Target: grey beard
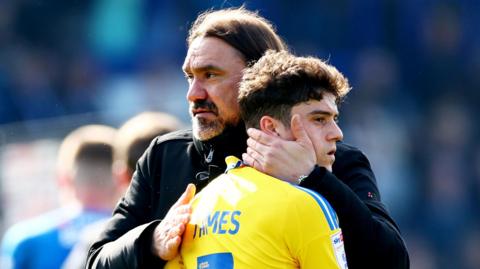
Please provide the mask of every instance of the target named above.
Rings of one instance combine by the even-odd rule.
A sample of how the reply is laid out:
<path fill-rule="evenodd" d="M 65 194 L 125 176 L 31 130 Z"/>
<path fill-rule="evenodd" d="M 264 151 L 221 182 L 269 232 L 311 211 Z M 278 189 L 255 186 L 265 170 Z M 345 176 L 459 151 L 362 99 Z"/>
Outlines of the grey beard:
<path fill-rule="evenodd" d="M 192 118 L 192 124 L 193 134 L 195 138 L 201 141 L 205 141 L 213 138 L 219 135 L 223 132 L 225 128 L 225 124 L 224 122 L 217 119 L 212 121 L 209 121 L 204 119 L 200 119 Z"/>

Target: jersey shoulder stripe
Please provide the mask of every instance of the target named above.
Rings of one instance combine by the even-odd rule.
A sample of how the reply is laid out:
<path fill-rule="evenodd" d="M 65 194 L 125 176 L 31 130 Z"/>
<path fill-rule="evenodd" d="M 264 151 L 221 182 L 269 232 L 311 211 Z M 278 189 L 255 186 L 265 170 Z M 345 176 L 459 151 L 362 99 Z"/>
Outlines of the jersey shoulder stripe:
<path fill-rule="evenodd" d="M 308 194 L 312 197 L 314 198 L 314 199 L 320 207 L 326 218 L 330 228 L 330 230 L 335 230 L 339 228 L 339 223 L 338 225 L 337 217 L 335 212 L 328 201 L 322 196 L 319 194 L 311 190 L 298 186 L 294 186 L 298 189 Z"/>

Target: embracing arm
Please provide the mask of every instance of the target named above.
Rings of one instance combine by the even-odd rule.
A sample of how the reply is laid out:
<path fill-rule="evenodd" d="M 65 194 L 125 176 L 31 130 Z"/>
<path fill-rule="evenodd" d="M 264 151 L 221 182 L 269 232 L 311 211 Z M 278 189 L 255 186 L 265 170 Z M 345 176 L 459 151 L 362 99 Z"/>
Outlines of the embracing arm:
<path fill-rule="evenodd" d="M 142 157 L 138 164 L 130 185 L 125 195 L 116 206 L 112 217 L 108 222 L 105 229 L 97 240 L 91 247 L 88 253 L 87 268 L 138 268 L 147 261 L 151 262 L 155 260 L 148 246 L 151 246 L 151 238 L 155 227 L 159 221 L 153 221 L 150 210 L 152 188 L 148 176 L 149 173 L 148 158 L 151 153 L 151 146 L 146 155 Z"/>
<path fill-rule="evenodd" d="M 381 201 L 375 179 L 368 160 L 362 152 L 339 142 L 336 161 L 333 167 L 333 174 L 324 168 L 318 167 L 300 184 L 321 194 L 332 204 L 339 218 L 345 241 L 345 248 L 350 268 L 409 268 L 409 258 L 407 250 L 397 226 L 388 213 Z"/>
<path fill-rule="evenodd" d="M 176 256 L 184 229 L 184 225 L 188 222 L 191 210 L 189 203 L 195 192 L 194 185 L 189 185 L 184 193 L 170 209 L 162 221 L 156 219 L 152 212 L 152 203 L 154 203 L 153 177 L 150 169 L 153 165 L 147 163 L 153 147 L 150 147 L 146 154 L 140 159 L 128 190 L 115 209 L 113 216 L 109 221 L 99 239 L 93 244 L 88 253 L 87 268 L 143 268 L 147 266 L 154 266 L 161 269 L 167 260 Z"/>
<path fill-rule="evenodd" d="M 186 223 L 189 221 L 191 210 L 189 203 L 195 193 L 195 188 L 193 184 L 190 184 L 180 198 L 171 208 L 163 220 L 155 220 L 139 226 L 129 225 L 128 214 L 121 213 L 120 204 L 117 208 L 112 219 L 98 241 L 91 246 L 88 255 L 87 268 L 143 268 L 147 265 L 154 265 L 159 268 L 163 266 L 167 260 L 174 258 L 178 252 L 178 249 L 181 242 L 181 236 L 184 232 Z M 130 227 L 135 227 L 130 230 L 127 229 Z M 123 230 L 125 234 L 121 235 Z M 117 234 L 121 234 L 118 238 Z"/>

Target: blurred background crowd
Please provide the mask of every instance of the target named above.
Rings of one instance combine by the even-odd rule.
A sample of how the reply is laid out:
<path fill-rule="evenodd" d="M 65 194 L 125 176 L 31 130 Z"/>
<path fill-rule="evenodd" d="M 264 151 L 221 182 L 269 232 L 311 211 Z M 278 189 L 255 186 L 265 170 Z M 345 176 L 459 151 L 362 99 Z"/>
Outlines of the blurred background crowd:
<path fill-rule="evenodd" d="M 353 90 L 341 108 L 340 124 L 344 131 L 345 141 L 362 149 L 370 159 L 384 200 L 402 230 L 412 259 L 412 268 L 480 268 L 480 145 L 479 141 L 480 53 L 480 2 L 476 0 L 362 0 L 328 0 L 320 1 L 254 0 L 245 2 L 247 8 L 257 10 L 276 25 L 278 31 L 296 54 L 316 56 L 327 59 L 348 77 Z M 182 0 L 2 0 L 0 4 L 0 183 L 0 235 L 13 223 L 57 206 L 54 164 L 59 143 L 66 133 L 83 124 L 100 123 L 116 126 L 135 114 L 145 110 L 156 110 L 173 114 L 188 125 L 189 119 L 186 98 L 187 84 L 181 69 L 186 50 L 186 31 L 199 12 L 207 9 L 242 5 L 245 1 Z"/>

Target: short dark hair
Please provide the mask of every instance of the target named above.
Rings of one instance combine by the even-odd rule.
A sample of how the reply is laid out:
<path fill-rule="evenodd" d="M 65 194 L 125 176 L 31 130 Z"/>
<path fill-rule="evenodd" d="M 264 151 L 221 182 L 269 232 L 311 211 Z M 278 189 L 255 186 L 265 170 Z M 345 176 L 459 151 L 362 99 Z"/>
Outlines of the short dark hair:
<path fill-rule="evenodd" d="M 57 164 L 60 174 L 67 174 L 73 177 L 73 181 L 77 185 L 102 186 L 108 184 L 112 184 L 111 175 L 111 167 L 113 159 L 113 140 L 117 130 L 107 125 L 86 125 L 78 128 L 68 134 L 64 139 L 59 149 Z"/>
<path fill-rule="evenodd" d="M 287 47 L 283 40 L 276 34 L 273 26 L 268 20 L 262 17 L 256 12 L 249 11 L 242 6 L 237 8 L 231 8 L 219 10 L 210 10 L 200 14 L 192 25 L 187 39 L 188 47 L 197 37 L 214 37 L 222 40 L 240 52 L 243 56 L 247 66 L 252 64 L 258 60 L 268 49 L 277 51 L 286 50 Z"/>
<path fill-rule="evenodd" d="M 247 127 L 258 127 L 260 119 L 263 115 L 268 115 L 281 121 L 286 126 L 290 126 L 291 112 L 291 108 L 296 105 L 311 100 L 321 100 L 325 92 L 332 93 L 336 98 L 337 105 L 350 90 L 348 81 L 336 68 L 317 58 L 311 57 L 297 57 L 285 51 L 278 52 L 272 51 L 267 51 L 265 55 L 252 66 L 244 70 L 244 74 L 240 86 L 239 95 L 240 113 Z"/>

